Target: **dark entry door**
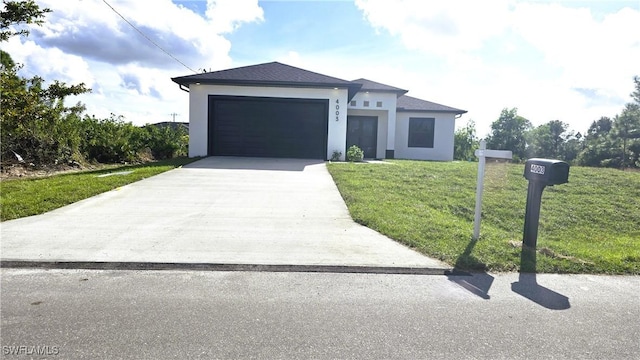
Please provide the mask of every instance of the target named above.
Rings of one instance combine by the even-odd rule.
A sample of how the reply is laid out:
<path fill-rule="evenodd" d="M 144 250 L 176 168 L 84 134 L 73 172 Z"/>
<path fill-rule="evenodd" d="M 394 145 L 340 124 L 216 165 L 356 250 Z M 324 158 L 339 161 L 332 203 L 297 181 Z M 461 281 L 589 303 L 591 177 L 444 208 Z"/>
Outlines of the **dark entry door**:
<path fill-rule="evenodd" d="M 357 146 L 364 151 L 364 158 L 376 158 L 377 142 L 377 126 L 378 118 L 374 116 L 348 116 L 347 121 L 347 149 L 353 145 Z"/>

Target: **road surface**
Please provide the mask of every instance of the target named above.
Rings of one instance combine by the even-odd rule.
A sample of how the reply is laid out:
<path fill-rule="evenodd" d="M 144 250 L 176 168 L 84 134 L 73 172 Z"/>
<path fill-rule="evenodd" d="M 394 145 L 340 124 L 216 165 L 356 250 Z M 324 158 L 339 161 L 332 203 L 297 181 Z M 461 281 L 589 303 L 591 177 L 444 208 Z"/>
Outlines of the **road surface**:
<path fill-rule="evenodd" d="M 640 352 L 640 277 L 530 275 L 519 278 L 518 274 L 477 274 L 473 276 L 448 276 L 358 274 L 185 271 L 61 270 L 1 269 L 1 333 L 2 359 L 44 358 L 53 359 L 204 359 L 221 358 L 265 359 L 282 358 L 345 359 L 527 359 L 638 359 Z"/>

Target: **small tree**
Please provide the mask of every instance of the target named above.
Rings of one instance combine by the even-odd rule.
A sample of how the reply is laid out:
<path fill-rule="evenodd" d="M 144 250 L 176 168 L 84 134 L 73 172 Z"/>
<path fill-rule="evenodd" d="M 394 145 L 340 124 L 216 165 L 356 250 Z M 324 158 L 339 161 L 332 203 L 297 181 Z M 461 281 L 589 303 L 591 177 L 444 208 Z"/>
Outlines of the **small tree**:
<path fill-rule="evenodd" d="M 491 124 L 491 133 L 487 139 L 487 147 L 492 149 L 507 150 L 511 150 L 514 157 L 514 162 L 526 158 L 526 136 L 532 126 L 529 120 L 522 117 L 517 114 L 517 108 L 507 109 L 503 109 L 499 118 Z"/>
<path fill-rule="evenodd" d="M 69 160 L 77 153 L 80 140 L 76 125 L 79 121 L 80 115 L 84 110 L 84 106 L 79 103 L 70 107 L 65 105 L 65 98 L 72 95 L 77 95 L 91 91 L 83 83 L 69 86 L 62 82 L 56 81 L 48 87 L 44 87 L 44 81 L 41 77 L 25 78 L 18 75 L 21 65 L 15 64 L 8 53 L 2 52 L 1 86 L 3 95 L 0 99 L 1 145 L 0 151 L 3 159 L 11 159 L 16 152 L 27 161 L 41 164 Z M 0 41 L 5 41 L 14 35 L 26 36 L 30 33 L 27 29 L 16 30 L 17 27 L 23 24 L 43 24 L 45 14 L 52 10 L 42 9 L 32 0 L 24 1 L 3 1 L 4 8 L 1 12 L 0 31 Z"/>
<path fill-rule="evenodd" d="M 625 107 L 620 115 L 615 118 L 613 129 L 613 133 L 621 144 L 620 148 L 621 166 L 624 168 L 628 166 L 634 166 L 636 161 L 638 161 L 640 154 L 630 151 L 629 145 L 634 145 L 640 138 L 640 105 L 633 103 L 627 103 Z M 631 149 L 636 148 L 632 146 Z"/>
<path fill-rule="evenodd" d="M 527 152 L 530 157 L 538 157 L 564 159 L 564 153 L 565 143 L 570 134 L 567 134 L 568 124 L 558 120 L 554 120 L 537 127 L 533 129 L 529 132 L 527 137 L 529 146 Z"/>
<path fill-rule="evenodd" d="M 454 138 L 454 159 L 459 160 L 471 161 L 475 159 L 475 149 L 477 149 L 479 145 L 479 141 L 476 135 L 475 123 L 473 120 L 469 120 L 465 126 L 455 131 Z"/>
<path fill-rule="evenodd" d="M 188 136 L 187 130 L 181 126 L 168 126 L 148 125 L 144 127 L 144 128 L 147 133 L 147 146 L 155 159 L 169 159 L 178 156 L 187 156 Z"/>

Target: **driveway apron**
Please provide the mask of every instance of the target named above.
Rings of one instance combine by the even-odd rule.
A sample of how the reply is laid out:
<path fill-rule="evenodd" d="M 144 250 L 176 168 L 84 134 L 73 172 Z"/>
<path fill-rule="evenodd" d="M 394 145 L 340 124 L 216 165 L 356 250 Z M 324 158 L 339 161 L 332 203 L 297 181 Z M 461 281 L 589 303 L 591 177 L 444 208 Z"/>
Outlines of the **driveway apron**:
<path fill-rule="evenodd" d="M 318 265 L 447 268 L 446 264 L 424 256 L 384 236 L 353 221 L 324 163 L 320 161 L 288 159 L 210 157 L 176 169 L 102 194 L 41 215 L 1 223 L 1 257 L 3 261 L 57 261 L 132 262 L 290 265 Z"/>

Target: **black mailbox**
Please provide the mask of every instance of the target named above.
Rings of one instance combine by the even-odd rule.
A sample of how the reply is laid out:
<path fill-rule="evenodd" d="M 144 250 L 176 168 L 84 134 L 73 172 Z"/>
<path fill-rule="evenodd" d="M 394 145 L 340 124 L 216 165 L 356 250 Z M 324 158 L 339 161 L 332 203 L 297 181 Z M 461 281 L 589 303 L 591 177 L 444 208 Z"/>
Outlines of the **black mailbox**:
<path fill-rule="evenodd" d="M 527 197 L 523 238 L 523 244 L 531 248 L 536 248 L 539 219 L 541 199 L 544 187 L 567 183 L 569 175 L 569 164 L 559 160 L 533 158 L 526 161 L 524 172 L 524 177 L 529 180 Z"/>
<path fill-rule="evenodd" d="M 558 160 L 535 158 L 533 158 L 526 161 L 524 172 L 524 177 L 530 181 L 542 182 L 545 185 L 553 186 L 554 185 L 567 183 L 569 175 L 569 164 L 565 162 Z"/>

